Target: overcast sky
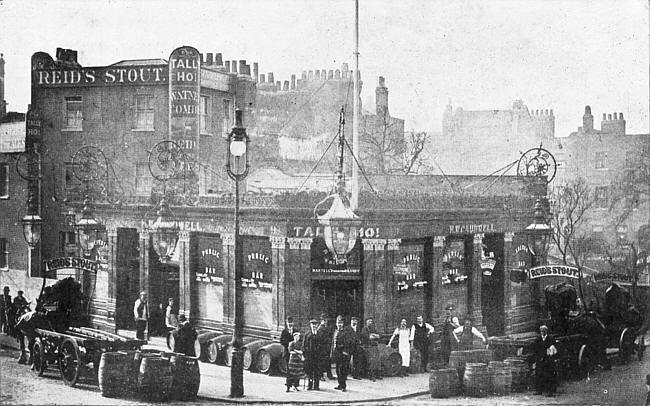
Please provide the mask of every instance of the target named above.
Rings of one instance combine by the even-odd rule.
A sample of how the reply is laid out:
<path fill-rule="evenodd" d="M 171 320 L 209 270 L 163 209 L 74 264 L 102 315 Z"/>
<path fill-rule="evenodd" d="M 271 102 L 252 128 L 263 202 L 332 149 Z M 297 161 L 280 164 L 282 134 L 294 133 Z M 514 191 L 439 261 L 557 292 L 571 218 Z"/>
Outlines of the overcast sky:
<path fill-rule="evenodd" d="M 603 113 L 624 112 L 629 133 L 649 133 L 649 0 L 603 1 L 538 1 L 360 0 L 360 68 L 364 85 L 362 96 L 364 107 L 373 109 L 378 75 L 386 76 L 391 114 L 406 120 L 406 129 L 440 131 L 442 114 L 448 100 L 466 110 L 510 109 L 514 99 L 522 99 L 530 109 L 553 109 L 556 117 L 556 136 L 563 136 L 579 127 L 585 104 L 591 105 L 597 129 Z M 6 99 L 12 111 L 25 111 L 29 100 L 30 55 L 39 50 L 55 55 L 57 46 L 79 50 L 79 62 L 85 66 L 102 66 L 126 59 L 167 58 L 174 48 L 190 44 L 202 52 L 222 52 L 225 60 L 244 59 L 260 63 L 260 73 L 274 72 L 276 80 L 288 80 L 293 72 L 299 76 L 304 69 L 338 69 L 343 61 L 352 65 L 353 44 L 354 0 L 218 0 L 214 1 L 38 0 L 0 0 L 0 49 L 6 61 Z"/>

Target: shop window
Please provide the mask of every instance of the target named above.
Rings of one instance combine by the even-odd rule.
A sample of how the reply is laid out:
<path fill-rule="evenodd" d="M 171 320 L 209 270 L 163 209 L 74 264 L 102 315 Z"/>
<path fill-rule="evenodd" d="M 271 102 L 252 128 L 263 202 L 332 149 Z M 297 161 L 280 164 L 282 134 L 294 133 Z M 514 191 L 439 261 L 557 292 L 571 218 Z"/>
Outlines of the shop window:
<path fill-rule="evenodd" d="M 134 129 L 139 130 L 143 130 L 152 131 L 154 128 L 154 120 L 153 95 L 136 95 L 135 100 L 135 106 Z"/>
<path fill-rule="evenodd" d="M 200 134 L 211 134 L 211 100 L 209 96 L 200 96 Z"/>
<path fill-rule="evenodd" d="M 83 102 L 81 96 L 71 96 L 65 98 L 66 113 L 65 120 L 65 130 L 74 130 L 78 131 L 82 130 L 83 114 Z"/>
<path fill-rule="evenodd" d="M 8 269 L 9 265 L 9 258 L 8 243 L 6 238 L 0 238 L 0 269 Z"/>
<path fill-rule="evenodd" d="M 607 169 L 607 153 L 603 151 L 599 152 L 595 152 L 595 168 L 598 169 Z"/>
<path fill-rule="evenodd" d="M 137 163 L 136 165 L 135 182 L 136 194 L 141 195 L 147 195 L 151 193 L 152 183 L 152 177 L 149 171 L 148 163 Z"/>
<path fill-rule="evenodd" d="M 9 164 L 5 163 L 0 163 L 0 199 L 7 199 L 9 196 Z"/>
<path fill-rule="evenodd" d="M 232 124 L 231 123 L 232 112 L 231 109 L 231 100 L 227 99 L 223 99 L 223 121 L 222 123 L 223 137 L 227 137 L 231 129 Z"/>

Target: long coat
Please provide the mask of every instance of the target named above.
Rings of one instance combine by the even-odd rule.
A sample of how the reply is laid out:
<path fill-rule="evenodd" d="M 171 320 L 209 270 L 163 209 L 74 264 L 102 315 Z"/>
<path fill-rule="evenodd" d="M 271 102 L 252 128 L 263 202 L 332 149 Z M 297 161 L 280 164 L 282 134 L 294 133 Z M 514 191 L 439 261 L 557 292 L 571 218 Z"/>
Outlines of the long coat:
<path fill-rule="evenodd" d="M 322 342 L 320 336 L 309 331 L 305 335 L 303 341 L 303 354 L 305 359 L 304 366 L 305 373 L 320 372 L 319 363 L 319 358 L 322 352 Z"/>
<path fill-rule="evenodd" d="M 343 358 L 344 352 L 348 354 L 347 356 L 352 355 L 356 349 L 357 342 L 356 339 L 356 335 L 354 331 L 350 326 L 345 326 L 339 333 L 337 337 L 336 344 L 333 352 L 335 361 Z"/>

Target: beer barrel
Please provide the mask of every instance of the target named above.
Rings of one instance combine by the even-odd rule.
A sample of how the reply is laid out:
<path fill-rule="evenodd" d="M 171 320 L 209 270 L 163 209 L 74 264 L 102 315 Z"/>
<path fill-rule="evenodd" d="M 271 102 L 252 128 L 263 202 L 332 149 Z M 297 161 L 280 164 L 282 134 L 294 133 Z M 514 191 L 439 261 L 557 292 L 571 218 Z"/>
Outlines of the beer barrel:
<path fill-rule="evenodd" d="M 135 392 L 139 391 L 138 383 L 138 379 L 139 371 L 141 364 L 143 358 L 150 357 L 160 357 L 160 352 L 156 350 L 150 350 L 146 349 L 136 351 L 128 358 L 131 360 L 129 368 L 128 377 L 128 390 Z"/>
<path fill-rule="evenodd" d="M 378 349 L 379 345 L 373 345 L 369 346 L 362 347 L 365 352 L 367 362 L 367 366 L 368 370 L 375 371 L 381 371 L 381 359 L 380 352 Z"/>
<path fill-rule="evenodd" d="M 168 399 L 173 381 L 173 376 L 170 361 L 164 358 L 151 356 L 142 358 L 138 375 L 138 390 L 147 400 L 156 401 L 164 401 Z"/>
<path fill-rule="evenodd" d="M 402 358 L 398 351 L 392 348 L 387 346 L 379 345 L 377 348 L 379 352 L 379 355 L 381 362 L 383 374 L 385 376 L 395 376 L 399 374 L 401 368 L 402 362 Z"/>
<path fill-rule="evenodd" d="M 487 363 L 466 363 L 463 379 L 463 386 L 466 395 L 474 397 L 481 397 L 485 396 L 489 393 L 490 381 Z"/>
<path fill-rule="evenodd" d="M 469 362 L 476 363 L 488 363 L 493 360 L 493 354 L 492 350 L 488 349 L 475 349 L 470 351 L 469 352 Z"/>
<path fill-rule="evenodd" d="M 170 357 L 170 363 L 173 377 L 171 391 L 173 398 L 179 400 L 192 400 L 196 398 L 200 384 L 200 371 L 197 357 L 191 357 L 180 354 L 175 354 Z"/>
<path fill-rule="evenodd" d="M 255 369 L 260 372 L 265 374 L 276 373 L 280 372 L 280 368 L 279 363 L 281 362 L 284 348 L 280 343 L 270 343 L 261 347 L 257 352 L 255 356 Z"/>
<path fill-rule="evenodd" d="M 506 395 L 510 394 L 511 390 L 512 376 L 510 368 L 508 364 L 502 361 L 491 361 L 488 365 L 488 369 L 490 380 L 491 393 L 498 395 Z"/>
<path fill-rule="evenodd" d="M 514 357 L 506 358 L 504 362 L 509 366 L 511 373 L 511 392 L 522 392 L 527 390 L 528 384 L 528 366 L 526 362 L 522 359 Z"/>
<path fill-rule="evenodd" d="M 429 387 L 432 398 L 445 398 L 458 395 L 460 393 L 461 385 L 457 374 L 457 370 L 453 368 L 448 368 L 444 369 L 432 370 L 429 379 Z"/>
<path fill-rule="evenodd" d="M 195 340 L 194 345 L 195 355 L 202 361 L 207 361 L 207 348 L 209 341 L 213 338 L 218 336 L 223 333 L 220 331 L 210 331 L 199 334 Z"/>
<path fill-rule="evenodd" d="M 226 345 L 225 352 L 225 365 L 229 367 L 232 365 L 231 360 L 232 360 L 232 356 L 233 348 L 231 343 L 227 343 Z M 245 346 L 254 341 L 258 339 L 251 337 L 245 337 L 241 340 L 243 341 L 243 345 Z"/>
<path fill-rule="evenodd" d="M 207 361 L 212 363 L 216 363 L 223 364 L 225 361 L 225 350 L 226 344 L 233 340 L 231 334 L 222 334 L 210 340 L 207 346 Z"/>
<path fill-rule="evenodd" d="M 259 349 L 268 344 L 272 341 L 264 339 L 260 339 L 252 342 L 245 347 L 244 357 L 243 362 L 243 366 L 245 370 L 249 370 L 256 371 L 257 366 L 254 361 L 257 353 Z"/>
<path fill-rule="evenodd" d="M 115 397 L 124 392 L 124 388 L 128 385 L 129 355 L 124 352 L 106 352 L 101 355 L 99 366 L 98 379 L 102 396 L 107 397 Z"/>
<path fill-rule="evenodd" d="M 466 364 L 471 361 L 471 351 L 451 351 L 449 359 L 449 367 L 455 369 L 457 373 L 459 381 L 462 381 Z"/>

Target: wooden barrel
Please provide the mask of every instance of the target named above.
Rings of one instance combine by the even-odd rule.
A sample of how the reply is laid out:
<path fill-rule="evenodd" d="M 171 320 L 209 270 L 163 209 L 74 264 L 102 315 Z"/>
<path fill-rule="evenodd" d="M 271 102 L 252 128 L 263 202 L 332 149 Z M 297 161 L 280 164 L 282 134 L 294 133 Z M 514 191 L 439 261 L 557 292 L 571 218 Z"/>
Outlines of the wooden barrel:
<path fill-rule="evenodd" d="M 195 355 L 202 361 L 207 361 L 207 348 L 209 341 L 213 338 L 218 336 L 223 333 L 220 331 L 210 331 L 199 334 L 195 340 L 194 345 Z"/>
<path fill-rule="evenodd" d="M 432 398 L 445 398 L 460 394 L 461 386 L 457 373 L 457 369 L 453 368 L 432 370 L 429 379 L 429 387 Z"/>
<path fill-rule="evenodd" d="M 210 340 L 207 346 L 207 361 L 212 363 L 225 364 L 225 349 L 226 345 L 232 340 L 232 334 L 222 334 Z"/>
<path fill-rule="evenodd" d="M 488 369 L 490 380 L 491 393 L 497 395 L 506 395 L 510 394 L 511 390 L 512 376 L 510 368 L 508 364 L 502 361 L 491 361 L 488 365 Z"/>
<path fill-rule="evenodd" d="M 261 339 L 252 342 L 245 347 L 243 366 L 245 370 L 257 371 L 257 366 L 255 362 L 254 362 L 256 355 L 260 348 L 272 342 L 266 339 Z"/>
<path fill-rule="evenodd" d="M 226 356 L 225 357 L 225 365 L 229 367 L 231 366 L 232 355 L 233 349 L 231 343 L 227 343 L 226 345 L 225 352 Z M 252 342 L 257 340 L 257 338 L 249 337 L 245 337 L 242 339 L 244 347 Z"/>
<path fill-rule="evenodd" d="M 104 352 L 101 356 L 98 373 L 98 381 L 102 396 L 107 397 L 114 397 L 124 393 L 124 389 L 128 384 L 128 374 L 130 361 L 128 353 L 122 352 Z"/>
<path fill-rule="evenodd" d="M 192 357 L 179 354 L 175 354 L 170 357 L 170 363 L 173 376 L 171 391 L 173 398 L 179 400 L 193 400 L 196 398 L 200 384 L 200 371 L 197 357 Z"/>
<path fill-rule="evenodd" d="M 280 368 L 279 363 L 284 361 L 282 358 L 284 347 L 278 343 L 270 343 L 258 349 L 255 359 L 255 368 L 257 371 L 265 374 L 276 373 L 280 372 Z"/>
<path fill-rule="evenodd" d="M 468 362 L 471 362 L 471 351 L 451 351 L 449 359 L 449 367 L 455 369 L 457 373 L 459 381 L 462 381 L 464 376 L 465 366 Z"/>
<path fill-rule="evenodd" d="M 385 376 L 395 376 L 399 374 L 401 368 L 402 362 L 402 358 L 398 351 L 390 347 L 382 345 L 377 345 L 377 349 L 382 368 L 382 374 Z"/>
<path fill-rule="evenodd" d="M 164 401 L 168 399 L 173 381 L 173 376 L 170 361 L 164 358 L 151 356 L 142 358 L 138 375 L 138 390 L 147 400 L 158 401 Z"/>
<path fill-rule="evenodd" d="M 490 379 L 487 364 L 481 363 L 466 363 L 463 380 L 463 387 L 466 395 L 473 397 L 481 397 L 485 396 L 489 393 L 490 383 Z"/>
<path fill-rule="evenodd" d="M 522 359 L 514 357 L 506 358 L 504 362 L 510 367 L 511 375 L 511 392 L 523 392 L 527 390 L 528 384 L 528 366 L 526 362 Z"/>
<path fill-rule="evenodd" d="M 377 344 L 373 346 L 369 346 L 363 347 L 366 357 L 368 370 L 377 371 L 381 371 L 381 359 Z"/>
<path fill-rule="evenodd" d="M 476 349 L 469 351 L 469 358 L 468 362 L 477 363 L 488 363 L 493 360 L 493 354 L 492 350 L 488 349 Z"/>

